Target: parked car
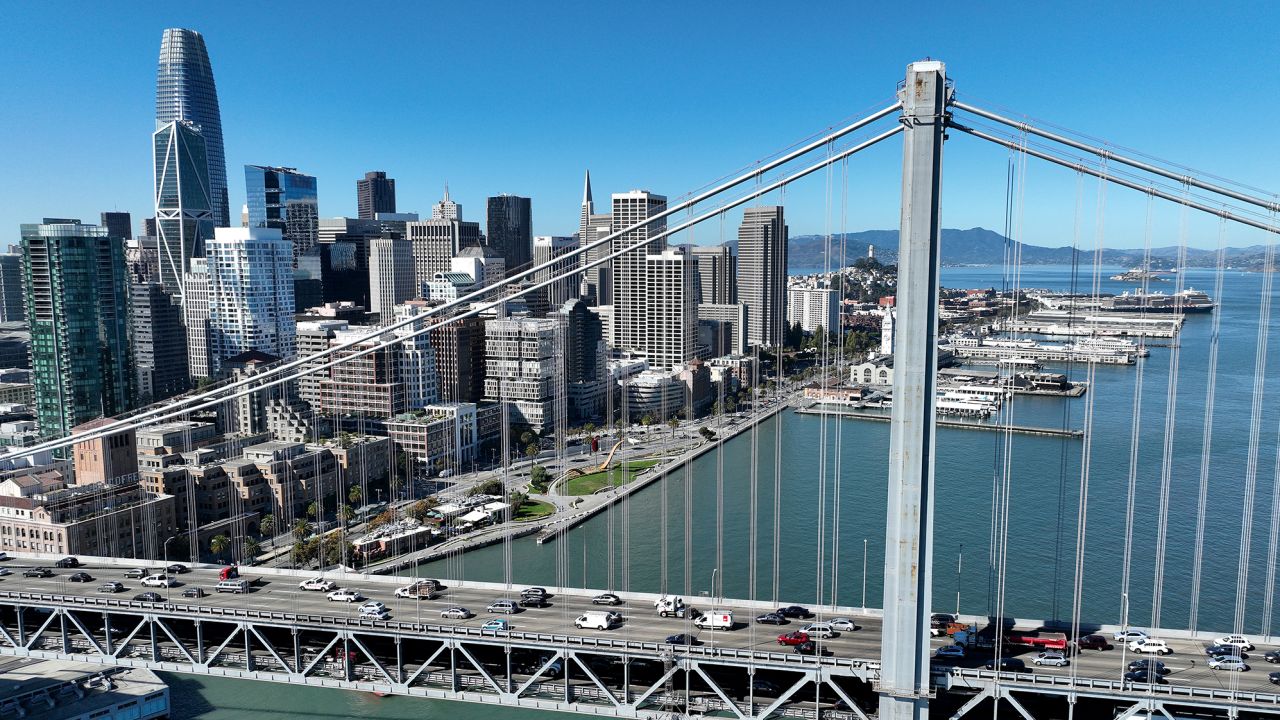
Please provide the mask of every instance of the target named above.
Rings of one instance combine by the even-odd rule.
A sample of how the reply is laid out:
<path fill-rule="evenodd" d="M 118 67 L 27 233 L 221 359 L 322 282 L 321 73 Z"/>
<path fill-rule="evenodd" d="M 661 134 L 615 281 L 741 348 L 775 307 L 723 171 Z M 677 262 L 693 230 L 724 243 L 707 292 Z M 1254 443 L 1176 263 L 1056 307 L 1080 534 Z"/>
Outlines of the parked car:
<path fill-rule="evenodd" d="M 605 605 L 614 606 L 624 604 L 621 598 L 615 594 L 611 593 L 602 593 L 592 598 L 592 603 L 598 605 Z"/>
<path fill-rule="evenodd" d="M 1162 661 L 1153 659 L 1141 659 L 1130 661 L 1126 669 L 1131 672 L 1141 670 L 1148 670 L 1157 674 L 1166 674 L 1170 671 Z"/>
<path fill-rule="evenodd" d="M 187 598 L 201 598 L 206 596 L 208 594 L 203 589 L 197 586 L 189 586 L 191 587 L 184 588 L 181 593 L 182 597 Z"/>
<path fill-rule="evenodd" d="M 168 565 L 165 569 L 166 572 L 172 574 L 184 574 L 189 572 L 189 568 L 184 565 L 175 563 Z"/>
<path fill-rule="evenodd" d="M 1054 651 L 1045 651 L 1038 654 L 1033 660 L 1034 664 L 1040 666 L 1063 667 L 1067 666 L 1070 662 L 1062 652 Z"/>
<path fill-rule="evenodd" d="M 493 613 L 513 614 L 518 612 L 518 606 L 512 601 L 508 599 L 498 599 L 490 603 L 486 608 L 486 612 Z"/>
<path fill-rule="evenodd" d="M 1212 658 L 1207 662 L 1210 668 L 1216 670 L 1236 671 L 1239 672 L 1248 671 L 1249 667 L 1244 660 L 1237 656 L 1232 655 L 1230 656 L 1217 656 Z"/>
<path fill-rule="evenodd" d="M 790 619 L 809 619 L 814 617 L 814 614 L 808 609 L 802 606 L 794 605 L 781 608 L 776 613 Z"/>
<path fill-rule="evenodd" d="M 442 619 L 460 619 L 464 620 L 473 617 L 473 614 L 467 609 L 463 607 L 452 607 L 442 611 L 440 615 Z"/>
<path fill-rule="evenodd" d="M 504 619 L 493 619 L 484 623 L 480 628 L 482 632 L 506 632 L 511 630 L 513 626 L 510 622 Z"/>
<path fill-rule="evenodd" d="M 1222 636 L 1216 640 L 1216 644 L 1227 645 L 1231 645 L 1239 648 L 1245 651 L 1253 650 L 1254 646 L 1247 636 L 1236 634 Z"/>
<path fill-rule="evenodd" d="M 327 593 L 326 598 L 332 602 L 344 602 L 348 603 L 357 602 L 365 599 L 358 591 L 351 589 L 339 589 Z"/>
<path fill-rule="evenodd" d="M 811 637 L 815 639 L 829 639 L 838 636 L 839 633 L 828 623 L 824 622 L 819 622 L 815 623 L 810 623 L 800 628 L 800 631 L 806 633 Z"/>
<path fill-rule="evenodd" d="M 935 658 L 943 659 L 944 658 L 963 658 L 965 655 L 965 648 L 960 645 L 953 644 L 943 646 L 938 648 L 934 655 Z"/>
<path fill-rule="evenodd" d="M 1081 649 L 1106 650 L 1111 650 L 1114 646 L 1104 635 L 1098 634 L 1090 634 L 1080 637 L 1077 641 L 1077 647 Z"/>
<path fill-rule="evenodd" d="M 789 646 L 793 646 L 810 641 L 810 637 L 807 633 L 800 631 L 794 631 L 788 633 L 782 634 L 777 637 L 777 641 L 779 645 Z"/>
<path fill-rule="evenodd" d="M 1138 640 L 1147 638 L 1149 636 L 1144 630 L 1132 629 L 1116 631 L 1113 635 L 1114 642 L 1121 642 L 1127 644 Z"/>
<path fill-rule="evenodd" d="M 840 632 L 851 632 L 857 629 L 856 623 L 852 619 L 840 617 L 830 620 L 827 624 L 833 629 Z"/>
<path fill-rule="evenodd" d="M 136 595 L 133 599 L 134 601 L 143 602 L 163 602 L 163 597 L 157 593 L 153 592 L 146 592 Z"/>
<path fill-rule="evenodd" d="M 23 573 L 23 578 L 45 578 L 53 576 L 53 572 L 48 569 L 43 567 L 38 567 L 26 569 Z"/>
<path fill-rule="evenodd" d="M 1169 647 L 1165 641 L 1152 638 L 1142 638 L 1141 640 L 1131 641 L 1128 646 L 1129 652 L 1138 652 L 1146 654 L 1152 654 L 1165 655 L 1172 654 L 1173 650 Z"/>
<path fill-rule="evenodd" d="M 81 566 L 81 564 L 76 557 L 69 556 L 58 560 L 54 565 L 58 568 L 76 568 Z"/>
<path fill-rule="evenodd" d="M 788 619 L 782 615 L 776 612 L 770 612 L 757 616 L 754 621 L 758 624 L 785 625 L 789 623 Z"/>
<path fill-rule="evenodd" d="M 327 593 L 337 589 L 337 584 L 330 580 L 318 576 L 303 581 L 299 583 L 299 589 L 306 591 L 319 591 Z"/>
<path fill-rule="evenodd" d="M 999 660 L 998 667 L 995 659 L 987 661 L 985 667 L 989 670 L 997 670 L 1008 672 L 1025 672 L 1027 668 L 1025 662 L 1019 658 L 1004 657 Z"/>
<path fill-rule="evenodd" d="M 1128 681 L 1140 683 L 1163 684 L 1168 682 L 1161 674 L 1149 672 L 1145 668 L 1124 673 L 1124 679 Z"/>
<path fill-rule="evenodd" d="M 697 640 L 693 635 L 681 633 L 668 636 L 664 641 L 666 644 L 677 645 L 682 645 L 693 646 L 698 644 Z"/>
<path fill-rule="evenodd" d="M 98 587 L 97 592 L 104 593 L 118 593 L 123 591 L 124 587 L 121 583 L 113 581 L 104 583 Z"/>
<path fill-rule="evenodd" d="M 94 578 L 86 572 L 81 571 L 72 574 L 67 578 L 71 582 L 93 582 Z"/>

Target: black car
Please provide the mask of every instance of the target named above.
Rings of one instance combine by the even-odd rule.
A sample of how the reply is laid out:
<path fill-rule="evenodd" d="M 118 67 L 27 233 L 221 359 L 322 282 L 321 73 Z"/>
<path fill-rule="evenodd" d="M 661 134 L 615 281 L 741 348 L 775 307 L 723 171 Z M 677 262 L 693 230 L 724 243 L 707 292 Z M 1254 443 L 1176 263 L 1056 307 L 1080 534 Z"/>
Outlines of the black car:
<path fill-rule="evenodd" d="M 133 599 L 134 601 L 141 602 L 163 602 L 163 597 L 157 593 L 153 592 L 146 592 L 136 595 Z"/>
<path fill-rule="evenodd" d="M 1150 659 L 1142 659 L 1132 661 L 1128 664 L 1127 669 L 1130 673 L 1141 670 L 1151 670 L 1158 674 L 1167 674 L 1169 670 L 1162 661 Z"/>
<path fill-rule="evenodd" d="M 544 608 L 550 606 L 545 597 L 528 595 L 529 596 L 523 596 L 519 602 L 520 607 L 533 608 Z"/>
<path fill-rule="evenodd" d="M 206 596 L 207 594 L 202 588 L 195 586 L 189 586 L 182 591 L 181 596 L 187 598 L 201 598 Z"/>
<path fill-rule="evenodd" d="M 997 669 L 1001 671 L 1010 672 L 1021 672 L 1026 671 L 1026 664 L 1022 659 L 1018 658 L 1005 657 L 1000 659 L 998 669 L 995 659 L 986 662 L 986 669 L 991 670 Z"/>
<path fill-rule="evenodd" d="M 776 612 L 770 612 L 757 616 L 754 621 L 759 624 L 782 625 L 788 624 L 789 620 L 784 616 Z"/>
<path fill-rule="evenodd" d="M 664 642 L 667 644 L 676 645 L 684 645 L 693 646 L 698 644 L 698 640 L 693 635 L 681 633 L 682 634 L 675 634 L 667 637 Z"/>
<path fill-rule="evenodd" d="M 808 608 L 796 605 L 780 608 L 777 613 L 787 618 L 794 619 L 810 619 L 815 616 Z"/>
<path fill-rule="evenodd" d="M 812 641 L 806 641 L 792 647 L 795 654 L 806 655 L 817 655 L 817 645 Z"/>
<path fill-rule="evenodd" d="M 618 596 L 612 593 L 603 593 L 592 598 L 592 603 L 598 605 L 607 605 L 612 606 L 619 605 L 623 603 L 622 599 Z"/>
<path fill-rule="evenodd" d="M 1078 648 L 1083 649 L 1110 650 L 1114 647 L 1103 634 L 1090 634 L 1080 637 L 1077 641 Z"/>
<path fill-rule="evenodd" d="M 94 581 L 94 578 L 86 572 L 76 572 L 69 576 L 68 580 L 71 582 L 90 582 Z"/>
<path fill-rule="evenodd" d="M 777 695 L 781 692 L 781 688 L 773 682 L 753 676 L 751 686 L 753 694 Z"/>
<path fill-rule="evenodd" d="M 42 567 L 26 569 L 23 573 L 23 578 L 45 578 L 50 577 L 54 574 L 49 569 Z"/>
<path fill-rule="evenodd" d="M 544 598 L 548 596 L 546 589 L 542 587 L 530 587 L 521 591 L 521 597 L 535 597 Z"/>
<path fill-rule="evenodd" d="M 77 558 L 68 556 L 55 562 L 55 567 L 62 568 L 75 568 L 80 567 L 81 564 Z"/>
<path fill-rule="evenodd" d="M 1271 683 L 1274 684 L 1280 685 L 1280 672 L 1272 672 L 1268 674 L 1268 678 Z"/>
<path fill-rule="evenodd" d="M 1273 651 L 1275 650 L 1265 652 L 1263 657 L 1267 662 L 1271 663 L 1275 663 L 1280 662 L 1280 651 Z"/>
<path fill-rule="evenodd" d="M 1244 653 L 1240 647 L 1233 645 L 1216 644 L 1205 647 L 1205 655 L 1210 658 L 1215 657 L 1229 656 L 1233 657 L 1237 656 L 1243 659 L 1249 657 Z"/>
<path fill-rule="evenodd" d="M 1167 680 L 1162 675 L 1151 673 L 1144 669 L 1141 669 L 1128 672 L 1124 674 L 1124 679 L 1131 682 L 1142 683 L 1166 684 Z"/>
<path fill-rule="evenodd" d="M 187 566 L 180 564 L 172 564 L 165 568 L 166 572 L 172 574 L 184 574 L 190 571 Z"/>

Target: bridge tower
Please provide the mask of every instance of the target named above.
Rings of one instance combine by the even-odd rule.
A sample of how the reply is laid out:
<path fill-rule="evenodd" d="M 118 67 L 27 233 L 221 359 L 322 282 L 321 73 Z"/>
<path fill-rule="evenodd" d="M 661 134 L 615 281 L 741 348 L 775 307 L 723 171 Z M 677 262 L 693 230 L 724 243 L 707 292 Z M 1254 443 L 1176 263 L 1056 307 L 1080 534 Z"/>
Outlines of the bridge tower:
<path fill-rule="evenodd" d="M 905 84 L 899 92 L 904 138 L 900 236 L 898 258 L 897 317 L 888 488 L 883 608 L 884 612 L 879 709 L 879 720 L 923 720 L 927 718 L 930 692 L 929 655 L 934 497 L 935 403 L 937 352 L 941 166 L 948 90 L 943 62 L 923 61 L 908 65 Z"/>

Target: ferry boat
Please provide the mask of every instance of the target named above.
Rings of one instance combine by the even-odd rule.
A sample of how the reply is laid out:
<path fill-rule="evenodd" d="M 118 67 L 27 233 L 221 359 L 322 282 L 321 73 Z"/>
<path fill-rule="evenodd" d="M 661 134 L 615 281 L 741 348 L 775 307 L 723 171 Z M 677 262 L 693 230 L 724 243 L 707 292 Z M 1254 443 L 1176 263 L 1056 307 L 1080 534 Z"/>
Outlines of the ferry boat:
<path fill-rule="evenodd" d="M 1180 313 L 1207 313 L 1213 311 L 1216 304 L 1205 292 L 1189 288 L 1171 295 L 1158 291 L 1146 293 L 1132 293 L 1126 292 L 1111 299 L 1110 304 L 1104 304 L 1100 309 L 1104 311 L 1117 312 Z"/>
<path fill-rule="evenodd" d="M 1076 350 L 1089 351 L 1119 352 L 1129 354 L 1138 357 L 1148 357 L 1150 353 L 1149 349 L 1130 340 L 1114 337 L 1095 337 L 1082 338 L 1071 346 Z"/>

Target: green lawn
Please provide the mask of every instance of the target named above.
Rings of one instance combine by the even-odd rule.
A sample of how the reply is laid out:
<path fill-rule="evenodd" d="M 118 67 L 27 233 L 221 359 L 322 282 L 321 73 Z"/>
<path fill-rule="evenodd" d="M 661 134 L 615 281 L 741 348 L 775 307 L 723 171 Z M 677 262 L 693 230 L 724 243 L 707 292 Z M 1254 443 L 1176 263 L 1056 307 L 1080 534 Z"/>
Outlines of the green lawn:
<path fill-rule="evenodd" d="M 538 501 L 526 501 L 517 510 L 513 519 L 516 521 L 522 521 L 531 520 L 547 516 L 555 512 L 555 507 L 550 503 Z"/>
<path fill-rule="evenodd" d="M 640 471 L 657 465 L 660 460 L 653 459 L 633 461 L 615 466 L 607 471 L 599 471 L 579 476 L 566 481 L 563 485 L 563 493 L 569 495 L 589 495 L 609 485 L 620 486 L 629 483 Z"/>

